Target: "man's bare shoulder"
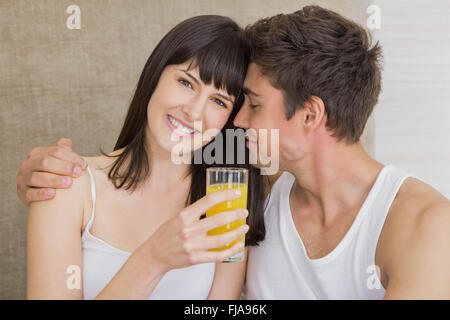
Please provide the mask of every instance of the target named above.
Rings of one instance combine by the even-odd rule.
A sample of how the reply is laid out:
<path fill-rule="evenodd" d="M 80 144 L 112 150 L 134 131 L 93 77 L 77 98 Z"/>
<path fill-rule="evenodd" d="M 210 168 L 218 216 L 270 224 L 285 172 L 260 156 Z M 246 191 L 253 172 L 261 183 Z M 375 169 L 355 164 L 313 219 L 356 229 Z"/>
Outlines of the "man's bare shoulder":
<path fill-rule="evenodd" d="M 411 236 L 416 238 L 422 236 L 433 238 L 437 235 L 444 235 L 450 239 L 450 218 L 450 200 L 428 184 L 416 179 L 411 178 L 406 180 L 400 191 L 392 213 L 393 217 L 406 223 L 403 219 L 409 220 L 409 227 L 413 233 Z M 443 231 L 442 227 L 447 228 L 446 234 L 438 234 Z"/>
<path fill-rule="evenodd" d="M 413 178 L 408 178 L 402 185 L 392 205 L 385 223 L 379 244 L 381 249 L 380 255 L 381 261 L 391 279 L 403 277 L 409 272 L 421 273 L 415 269 L 419 261 L 422 266 L 429 264 L 438 266 L 446 262 L 438 261 L 443 256 L 447 246 L 450 242 L 450 201 L 428 184 Z M 434 256 L 436 261 L 431 261 Z"/>
<path fill-rule="evenodd" d="M 424 182 L 414 178 L 409 178 L 405 180 L 397 194 L 390 210 L 390 215 L 392 219 L 399 220 L 409 220 L 411 223 L 411 219 L 415 220 L 421 218 L 428 213 L 433 212 L 440 211 L 439 208 L 445 209 L 450 205 L 450 201 L 444 196 L 431 186 Z"/>

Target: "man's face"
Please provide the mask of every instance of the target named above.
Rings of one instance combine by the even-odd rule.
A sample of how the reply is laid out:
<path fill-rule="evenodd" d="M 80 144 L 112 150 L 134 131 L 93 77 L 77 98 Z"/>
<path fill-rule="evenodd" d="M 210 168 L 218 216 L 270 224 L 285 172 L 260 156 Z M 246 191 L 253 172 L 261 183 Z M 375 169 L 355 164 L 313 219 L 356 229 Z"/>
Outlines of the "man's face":
<path fill-rule="evenodd" d="M 256 133 L 248 136 L 248 145 L 250 149 L 254 143 L 258 146 L 258 151 L 262 148 L 265 153 L 270 157 L 278 156 L 281 168 L 284 161 L 297 159 L 302 153 L 302 137 L 304 134 L 301 123 L 301 112 L 297 112 L 291 119 L 287 120 L 282 91 L 273 87 L 270 83 L 269 79 L 262 74 L 259 66 L 251 62 L 244 84 L 246 94 L 244 103 L 241 109 L 236 116 L 234 121 L 234 125 L 245 129 L 255 129 L 247 131 Z M 279 145 L 273 137 L 274 130 L 278 130 L 279 138 Z M 273 154 L 275 150 L 279 155 Z"/>

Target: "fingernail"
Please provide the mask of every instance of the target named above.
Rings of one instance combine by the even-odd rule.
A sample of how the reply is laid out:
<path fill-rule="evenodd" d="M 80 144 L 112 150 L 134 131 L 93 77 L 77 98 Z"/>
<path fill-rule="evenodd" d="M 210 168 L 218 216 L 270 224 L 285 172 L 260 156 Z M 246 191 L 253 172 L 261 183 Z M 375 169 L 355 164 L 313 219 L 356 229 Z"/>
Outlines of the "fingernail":
<path fill-rule="evenodd" d="M 62 184 L 65 186 L 68 186 L 70 183 L 70 179 L 68 177 L 64 177 L 62 180 Z"/>
<path fill-rule="evenodd" d="M 81 171 L 80 167 L 76 166 L 75 168 L 74 166 L 73 173 L 76 177 L 77 176 L 79 175 Z"/>
<path fill-rule="evenodd" d="M 52 196 L 54 193 L 54 189 L 48 189 L 45 191 L 45 195 L 48 196 Z"/>
<path fill-rule="evenodd" d="M 244 216 L 247 217 L 249 213 L 247 209 L 244 209 Z"/>
<path fill-rule="evenodd" d="M 83 169 L 86 169 L 88 165 L 88 164 L 83 158 L 81 161 Z"/>
<path fill-rule="evenodd" d="M 249 226 L 248 225 L 244 225 L 243 228 L 243 229 L 246 233 L 249 229 Z"/>

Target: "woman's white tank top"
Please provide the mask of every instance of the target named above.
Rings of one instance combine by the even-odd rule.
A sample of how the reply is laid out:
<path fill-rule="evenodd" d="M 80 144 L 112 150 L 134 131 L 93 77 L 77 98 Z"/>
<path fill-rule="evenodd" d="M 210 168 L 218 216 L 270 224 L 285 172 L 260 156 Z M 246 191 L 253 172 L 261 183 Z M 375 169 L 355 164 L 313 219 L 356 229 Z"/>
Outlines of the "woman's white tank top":
<path fill-rule="evenodd" d="M 95 181 L 89 165 L 87 169 L 90 175 L 92 199 L 92 213 L 89 221 L 85 229 L 82 234 L 82 244 L 83 272 L 82 276 L 83 282 L 83 299 L 94 299 L 110 281 L 130 256 L 131 252 L 124 251 L 116 248 L 91 234 L 90 230 L 93 224 L 95 215 L 95 203 L 96 199 L 95 186 Z M 204 263 L 185 268 L 174 269 L 166 273 L 156 287 L 148 299 L 171 299 L 176 300 L 180 299 L 195 300 L 206 299 L 211 288 L 214 276 L 215 268 L 215 263 Z"/>
<path fill-rule="evenodd" d="M 382 299 L 386 291 L 381 284 L 375 262 L 375 254 L 379 236 L 389 209 L 402 183 L 409 175 L 389 164 L 381 170 L 377 178 L 354 221 L 344 237 L 332 252 L 319 259 L 310 259 L 293 221 L 289 201 L 290 191 L 295 180 L 294 176 L 288 172 L 283 173 L 273 186 L 270 196 L 266 202 L 265 218 L 266 236 L 265 240 L 257 247 L 250 247 L 249 251 L 247 275 L 245 291 L 247 299 Z"/>

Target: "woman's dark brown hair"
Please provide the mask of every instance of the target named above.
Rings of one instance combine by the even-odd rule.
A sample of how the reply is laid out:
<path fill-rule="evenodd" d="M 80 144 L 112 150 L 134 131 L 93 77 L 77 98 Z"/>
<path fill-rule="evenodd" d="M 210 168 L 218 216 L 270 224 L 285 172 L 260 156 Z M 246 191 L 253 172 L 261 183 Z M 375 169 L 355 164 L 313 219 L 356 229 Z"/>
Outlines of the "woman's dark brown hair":
<path fill-rule="evenodd" d="M 228 121 L 221 132 L 225 137 L 225 130 L 234 128 L 232 122 L 243 102 L 242 88 L 248 64 L 248 51 L 245 42 L 242 29 L 233 21 L 226 17 L 211 15 L 205 15 L 187 19 L 176 26 L 160 41 L 149 58 L 139 79 L 135 93 L 128 110 L 125 121 L 115 146 L 114 150 L 125 148 L 113 163 L 108 175 L 115 187 L 133 191 L 151 175 L 149 164 L 151 155 L 146 147 L 147 110 L 149 101 L 156 87 L 161 74 L 166 66 L 180 64 L 190 61 L 192 66 L 198 66 L 201 80 L 206 84 L 213 83 L 216 88 L 225 88 L 230 95 L 236 97 L 232 112 Z M 242 165 L 234 164 L 233 167 L 245 167 L 249 169 L 248 205 L 249 213 L 247 220 L 250 229 L 246 236 L 246 245 L 255 245 L 264 238 L 265 234 L 263 216 L 263 186 L 261 172 L 249 164 L 248 150 L 246 150 L 246 164 Z M 191 185 L 189 194 L 186 200 L 186 205 L 193 203 L 206 194 L 206 168 L 212 166 L 220 166 L 216 164 L 196 164 L 192 162 L 189 173 L 191 174 Z"/>

